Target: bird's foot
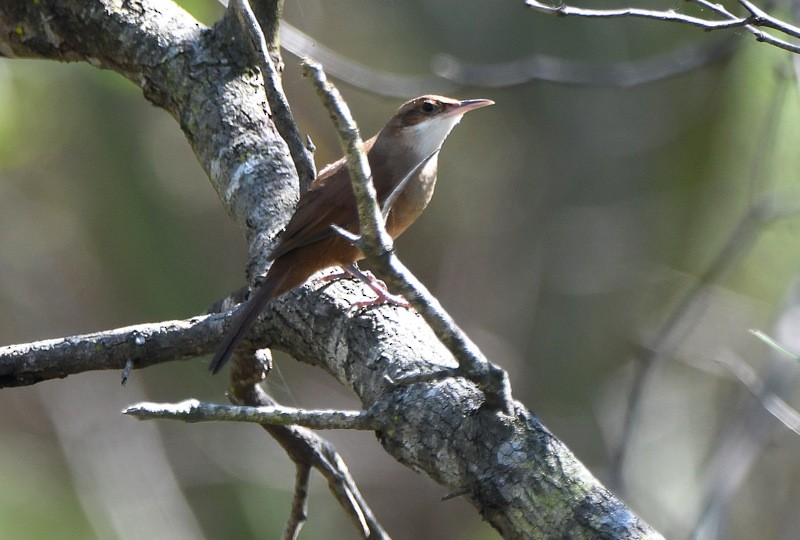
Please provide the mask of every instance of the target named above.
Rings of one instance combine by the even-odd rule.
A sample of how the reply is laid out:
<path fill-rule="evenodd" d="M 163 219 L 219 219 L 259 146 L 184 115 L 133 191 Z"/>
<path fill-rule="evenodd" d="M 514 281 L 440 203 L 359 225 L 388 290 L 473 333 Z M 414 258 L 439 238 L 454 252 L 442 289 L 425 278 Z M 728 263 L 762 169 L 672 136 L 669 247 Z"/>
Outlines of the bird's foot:
<path fill-rule="evenodd" d="M 376 299 L 358 302 L 354 304 L 352 309 L 356 311 L 367 308 L 387 304 L 410 309 L 412 308 L 411 304 L 403 297 L 399 295 L 393 295 L 386 290 L 385 285 L 380 281 L 377 282 L 381 285 L 366 283 L 373 291 L 377 295 Z"/>
<path fill-rule="evenodd" d="M 327 282 L 345 278 L 354 278 L 364 283 L 377 295 L 376 299 L 358 302 L 353 305 L 353 310 L 358 310 L 375 306 L 387 304 L 410 309 L 412 306 L 406 299 L 399 295 L 394 295 L 389 292 L 385 283 L 374 276 L 371 272 L 362 270 L 355 264 L 341 266 L 342 271 L 321 277 L 320 281 Z"/>

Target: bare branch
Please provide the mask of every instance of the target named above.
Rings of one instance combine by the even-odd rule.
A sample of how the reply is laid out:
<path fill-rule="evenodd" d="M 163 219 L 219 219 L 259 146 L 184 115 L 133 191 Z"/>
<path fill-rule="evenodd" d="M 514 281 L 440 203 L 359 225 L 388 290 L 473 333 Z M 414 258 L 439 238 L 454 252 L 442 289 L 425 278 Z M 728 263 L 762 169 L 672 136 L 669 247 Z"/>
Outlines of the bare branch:
<path fill-rule="evenodd" d="M 313 429 L 338 429 L 375 430 L 379 429 L 379 424 L 369 413 L 360 411 L 308 410 L 277 405 L 265 407 L 226 405 L 200 402 L 192 398 L 178 403 L 158 403 L 144 402 L 133 405 L 121 412 L 141 420 L 150 419 L 165 419 L 178 420 L 191 423 L 202 422 L 232 421 L 276 425 L 298 425 Z"/>
<path fill-rule="evenodd" d="M 723 20 L 709 20 L 687 15 L 671 10 L 663 11 L 634 8 L 611 9 L 605 10 L 580 8 L 564 5 L 551 6 L 535 0 L 526 0 L 526 4 L 530 9 L 557 16 L 576 16 L 588 18 L 640 18 L 683 23 L 709 30 L 746 26 L 749 21 L 743 18 L 727 18 Z"/>
<path fill-rule="evenodd" d="M 708 19 L 692 16 L 677 12 L 671 9 L 663 11 L 634 8 L 610 9 L 585 9 L 561 4 L 556 6 L 546 4 L 537 0 L 526 0 L 526 4 L 530 9 L 556 16 L 574 16 L 590 18 L 640 18 L 685 24 L 701 28 L 708 31 L 743 27 L 752 34 L 757 41 L 765 42 L 793 53 L 800 53 L 800 46 L 773 36 L 757 28 L 765 27 L 777 30 L 791 37 L 797 37 L 800 29 L 770 16 L 746 0 L 739 0 L 741 5 L 750 12 L 747 17 L 737 17 L 722 6 L 706 0 L 689 0 L 704 8 L 708 9 L 723 17 L 722 19 Z"/>
<path fill-rule="evenodd" d="M 320 64 L 306 59 L 303 64 L 304 74 L 311 78 L 337 130 L 349 169 L 356 200 L 363 247 L 373 252 L 378 251 L 384 252 L 391 251 L 393 245 L 391 237 L 382 225 L 382 215 L 377 200 L 377 194 L 371 180 L 371 172 L 359 130 L 349 110 L 338 91 L 327 79 Z"/>
<path fill-rule="evenodd" d="M 779 31 L 795 38 L 800 38 L 800 28 L 792 25 L 786 22 L 773 17 L 765 12 L 755 5 L 747 0 L 739 0 L 739 2 L 743 7 L 749 11 L 756 20 L 759 26 L 765 26 Z"/>

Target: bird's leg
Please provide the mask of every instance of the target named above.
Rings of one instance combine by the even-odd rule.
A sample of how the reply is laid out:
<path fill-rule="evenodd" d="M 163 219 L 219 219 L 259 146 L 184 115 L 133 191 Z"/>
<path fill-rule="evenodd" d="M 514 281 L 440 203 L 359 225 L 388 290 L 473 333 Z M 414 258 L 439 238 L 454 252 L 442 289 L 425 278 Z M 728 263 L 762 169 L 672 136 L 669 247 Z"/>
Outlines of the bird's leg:
<path fill-rule="evenodd" d="M 411 309 L 411 305 L 404 297 L 397 295 L 392 295 L 384 282 L 378 279 L 370 271 L 362 271 L 355 262 L 351 264 L 343 266 L 342 269 L 347 273 L 365 283 L 378 297 L 374 300 L 359 302 L 354 305 L 355 310 L 383 304 L 388 304 Z"/>
<path fill-rule="evenodd" d="M 376 294 L 378 298 L 371 300 L 355 303 L 353 308 L 357 310 L 378 305 L 387 304 L 394 305 L 400 307 L 411 308 L 409 302 L 399 295 L 392 295 L 384 282 L 376 278 L 371 272 L 361 270 L 355 263 L 340 266 L 342 271 L 324 276 L 318 280 L 326 282 L 344 278 L 354 278 L 364 283 Z"/>

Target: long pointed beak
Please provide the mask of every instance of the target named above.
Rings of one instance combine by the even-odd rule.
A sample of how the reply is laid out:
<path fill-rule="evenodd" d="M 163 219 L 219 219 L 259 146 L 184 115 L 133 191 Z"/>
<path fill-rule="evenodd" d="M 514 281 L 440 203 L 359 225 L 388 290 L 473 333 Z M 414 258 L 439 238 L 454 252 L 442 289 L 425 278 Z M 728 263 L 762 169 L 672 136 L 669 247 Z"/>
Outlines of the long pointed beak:
<path fill-rule="evenodd" d="M 496 104 L 492 101 L 487 99 L 472 99 L 460 101 L 457 105 L 454 105 L 445 112 L 445 116 L 462 115 L 469 111 Z"/>

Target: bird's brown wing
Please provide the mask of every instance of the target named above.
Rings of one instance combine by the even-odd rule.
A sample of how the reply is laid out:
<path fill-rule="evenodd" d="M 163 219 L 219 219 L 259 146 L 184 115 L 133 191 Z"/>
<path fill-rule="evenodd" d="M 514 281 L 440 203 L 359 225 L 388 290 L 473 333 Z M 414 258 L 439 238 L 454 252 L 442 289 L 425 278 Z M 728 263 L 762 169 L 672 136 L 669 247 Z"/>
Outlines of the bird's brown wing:
<path fill-rule="evenodd" d="M 327 167 L 320 176 L 300 198 L 295 212 L 280 238 L 280 242 L 269 257 L 272 261 L 290 251 L 315 242 L 334 234 L 331 224 L 346 228 L 358 220 L 349 174 L 343 159 Z"/>
<path fill-rule="evenodd" d="M 358 215 L 350 178 L 345 159 L 343 158 L 321 170 L 318 177 L 301 197 L 294 214 L 283 232 L 279 243 L 268 258 L 273 260 L 290 251 L 324 239 L 336 233 L 331 227 L 332 224 L 357 233 Z M 384 220 L 399 192 L 403 190 L 410 179 L 418 174 L 424 166 L 438 151 L 438 149 L 429 156 L 417 163 L 401 178 L 394 172 L 380 170 L 381 164 L 370 161 L 379 204 L 383 210 Z M 374 139 L 367 142 L 367 149 L 371 148 Z"/>

